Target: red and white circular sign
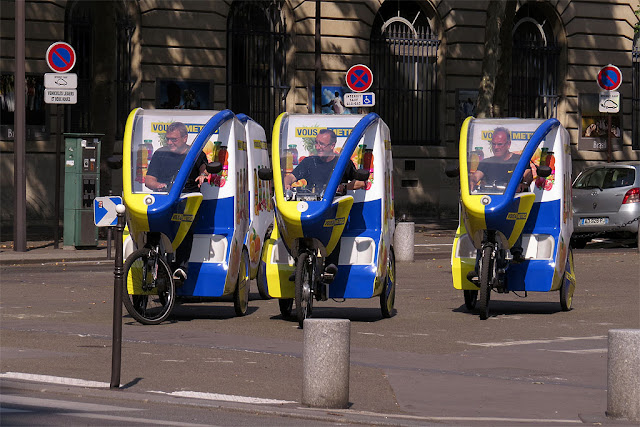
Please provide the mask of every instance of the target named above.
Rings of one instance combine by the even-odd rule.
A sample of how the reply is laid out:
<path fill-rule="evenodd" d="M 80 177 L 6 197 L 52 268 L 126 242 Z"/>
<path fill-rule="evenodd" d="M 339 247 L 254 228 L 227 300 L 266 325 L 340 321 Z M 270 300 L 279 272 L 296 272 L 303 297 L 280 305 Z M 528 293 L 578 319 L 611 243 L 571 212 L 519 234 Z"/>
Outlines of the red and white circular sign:
<path fill-rule="evenodd" d="M 48 49 L 46 55 L 46 60 L 48 65 L 54 72 L 61 73 L 65 73 L 71 70 L 74 66 L 76 62 L 76 56 L 75 51 L 72 46 L 67 43 L 59 41 L 52 44 Z"/>
<path fill-rule="evenodd" d="M 368 90 L 371 86 L 373 82 L 373 75 L 371 70 L 366 66 L 362 64 L 358 64 L 351 67 L 348 71 L 346 75 L 346 84 L 352 91 L 357 92 L 364 92 Z"/>
<path fill-rule="evenodd" d="M 597 78 L 597 82 L 600 87 L 605 90 L 614 91 L 619 88 L 622 82 L 622 74 L 619 68 L 610 64 L 603 67 L 599 72 Z"/>

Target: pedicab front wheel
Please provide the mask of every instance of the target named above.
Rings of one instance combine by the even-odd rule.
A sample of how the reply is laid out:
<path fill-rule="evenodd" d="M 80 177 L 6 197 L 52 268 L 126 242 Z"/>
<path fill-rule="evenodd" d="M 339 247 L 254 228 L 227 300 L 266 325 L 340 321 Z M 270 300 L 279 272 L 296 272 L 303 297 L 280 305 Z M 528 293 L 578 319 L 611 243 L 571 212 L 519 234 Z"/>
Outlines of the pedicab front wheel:
<path fill-rule="evenodd" d="M 303 328 L 304 319 L 311 317 L 313 302 L 312 290 L 314 279 L 314 273 L 315 261 L 311 255 L 307 253 L 302 253 L 299 257 L 296 265 L 295 280 L 295 299 L 297 316 L 300 328 Z"/>
<path fill-rule="evenodd" d="M 175 303 L 175 288 L 169 267 L 164 259 L 156 251 L 149 248 L 143 248 L 135 251 L 127 258 L 124 266 L 125 278 L 123 293 L 123 303 L 129 314 L 140 323 L 148 325 L 154 325 L 163 322 L 169 315 Z"/>
<path fill-rule="evenodd" d="M 477 303 L 477 307 L 481 320 L 486 320 L 489 316 L 489 306 L 491 287 L 490 287 L 492 278 L 493 264 L 496 261 L 492 259 L 493 248 L 489 246 L 483 248 L 480 271 L 481 270 L 479 299 Z"/>

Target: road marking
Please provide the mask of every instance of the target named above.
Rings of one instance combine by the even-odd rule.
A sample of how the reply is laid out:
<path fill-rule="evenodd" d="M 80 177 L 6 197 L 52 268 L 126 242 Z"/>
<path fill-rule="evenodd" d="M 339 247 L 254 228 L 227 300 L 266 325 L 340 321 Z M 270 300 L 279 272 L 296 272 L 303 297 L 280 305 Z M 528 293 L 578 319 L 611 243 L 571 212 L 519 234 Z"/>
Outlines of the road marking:
<path fill-rule="evenodd" d="M 439 246 L 453 246 L 452 242 L 447 244 L 414 244 L 415 247 L 422 247 Z"/>
<path fill-rule="evenodd" d="M 151 419 L 128 417 L 116 416 L 101 414 L 73 413 L 61 413 L 58 415 L 72 416 L 82 418 L 97 419 L 101 420 L 118 421 L 130 423 L 139 423 L 149 425 L 179 426 L 199 427 L 208 426 L 215 426 L 211 424 L 198 424 L 179 422 L 166 421 L 166 420 Z"/>
<path fill-rule="evenodd" d="M 567 353 L 580 354 L 600 354 L 607 353 L 609 349 L 605 348 L 594 348 L 594 349 L 572 350 L 559 350 L 543 349 L 544 351 L 553 352 Z"/>
<path fill-rule="evenodd" d="M 152 393 L 163 394 L 171 396 L 183 397 L 200 399 L 222 401 L 239 403 L 262 404 L 284 404 L 297 403 L 299 402 L 281 400 L 260 398 L 230 395 L 189 391 L 177 391 L 173 392 L 153 391 L 149 391 Z"/>
<path fill-rule="evenodd" d="M 503 347 L 521 345 L 539 344 L 556 343 L 584 340 L 596 340 L 607 339 L 607 336 L 594 336 L 590 337 L 559 337 L 555 339 L 526 340 L 516 341 L 495 342 L 483 343 L 474 343 L 470 342 L 458 341 L 458 343 L 470 345 L 474 346 L 489 347 Z"/>
<path fill-rule="evenodd" d="M 0 378 L 13 379 L 31 381 L 65 385 L 85 387 L 96 388 L 109 388 L 110 384 L 106 382 L 93 381 L 71 378 L 59 377 L 55 376 L 34 374 L 11 372 L 7 372 L 5 373 L 0 373 Z"/>
<path fill-rule="evenodd" d="M 88 403 L 50 399 L 39 398 L 2 394 L 0 397 L 0 402 L 4 404 L 9 404 L 33 407 L 46 408 L 77 411 L 98 412 L 133 411 L 139 411 L 142 409 L 136 408 L 131 408 L 100 404 Z"/>

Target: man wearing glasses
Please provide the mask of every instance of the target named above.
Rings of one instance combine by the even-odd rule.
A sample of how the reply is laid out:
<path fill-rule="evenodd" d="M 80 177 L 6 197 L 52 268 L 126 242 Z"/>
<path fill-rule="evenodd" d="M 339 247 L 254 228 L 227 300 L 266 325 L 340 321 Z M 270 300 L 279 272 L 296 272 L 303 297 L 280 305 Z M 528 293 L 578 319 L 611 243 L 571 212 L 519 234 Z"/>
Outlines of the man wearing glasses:
<path fill-rule="evenodd" d="M 188 131 L 185 124 L 181 122 L 173 122 L 167 127 L 165 138 L 167 145 L 156 151 L 152 156 L 145 179 L 145 185 L 153 191 L 169 191 L 174 179 L 182 165 L 190 147 L 187 145 Z M 187 279 L 187 270 L 193 239 L 193 224 L 176 250 L 174 262 L 172 263 L 173 279 L 183 282 Z M 201 151 L 188 177 L 182 192 L 198 192 L 201 185 L 208 176 L 206 169 L 207 159 L 206 155 Z"/>
<path fill-rule="evenodd" d="M 521 156 L 509 151 L 511 146 L 510 131 L 503 127 L 498 127 L 493 132 L 491 142 L 491 149 L 494 155 L 480 162 L 476 171 L 471 173 L 471 185 L 474 190 L 481 180 L 485 185 L 506 185 L 509 181 L 514 170 Z M 532 180 L 532 172 L 530 168 L 527 168 L 524 173 L 522 181 L 519 186 L 518 192 L 526 191 Z"/>
<path fill-rule="evenodd" d="M 338 154 L 334 151 L 337 139 L 337 135 L 331 129 L 321 129 L 315 139 L 315 143 L 316 155 L 310 156 L 303 159 L 295 169 L 284 177 L 284 182 L 285 190 L 290 189 L 293 183 L 304 178 L 307 181 L 306 188 L 319 193 L 324 189 L 329 181 L 338 160 Z M 338 189 L 340 193 L 346 188 L 351 189 L 358 189 L 364 187 L 364 182 L 360 181 L 352 181 L 347 184 L 345 188 L 342 183 Z M 344 174 L 345 177 L 349 177 L 354 176 L 356 170 L 353 163 L 348 161 Z"/>

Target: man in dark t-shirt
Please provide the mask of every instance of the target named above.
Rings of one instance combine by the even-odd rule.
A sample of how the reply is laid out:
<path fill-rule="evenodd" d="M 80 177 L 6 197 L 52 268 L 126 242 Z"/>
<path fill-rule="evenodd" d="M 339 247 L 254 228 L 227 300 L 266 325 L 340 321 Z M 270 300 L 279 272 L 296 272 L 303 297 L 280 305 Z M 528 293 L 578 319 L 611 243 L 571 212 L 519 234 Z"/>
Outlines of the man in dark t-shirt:
<path fill-rule="evenodd" d="M 491 143 L 491 149 L 494 155 L 481 161 L 478 166 L 476 171 L 471 173 L 470 182 L 472 191 L 481 180 L 487 185 L 506 185 L 510 180 L 513 172 L 521 156 L 510 151 L 511 142 L 509 130 L 503 127 L 498 127 L 493 131 Z M 523 176 L 522 183 L 518 189 L 519 192 L 526 191 L 532 180 L 532 172 L 530 168 L 527 168 Z"/>
<path fill-rule="evenodd" d="M 338 160 L 338 156 L 334 151 L 337 139 L 336 133 L 329 129 L 321 129 L 315 139 L 316 155 L 304 158 L 292 172 L 284 177 L 284 184 L 285 190 L 291 188 L 292 184 L 299 180 L 304 179 L 307 181 L 306 188 L 310 190 L 314 190 L 319 193 L 325 188 L 333 172 Z M 355 173 L 355 166 L 349 160 L 343 176 L 350 177 Z M 351 189 L 358 189 L 364 187 L 364 182 L 360 181 L 349 182 L 346 188 Z"/>
<path fill-rule="evenodd" d="M 168 125 L 165 137 L 167 145 L 154 153 L 149 164 L 144 184 L 153 191 L 169 191 L 172 184 L 189 150 L 187 143 L 188 133 L 186 126 L 180 122 L 175 122 Z M 187 279 L 187 270 L 193 239 L 193 224 L 176 250 L 174 262 L 172 264 L 173 278 L 181 283 Z M 182 192 L 198 192 L 201 185 L 207 179 L 209 174 L 206 170 L 207 159 L 205 154 L 201 151 L 188 177 Z"/>

